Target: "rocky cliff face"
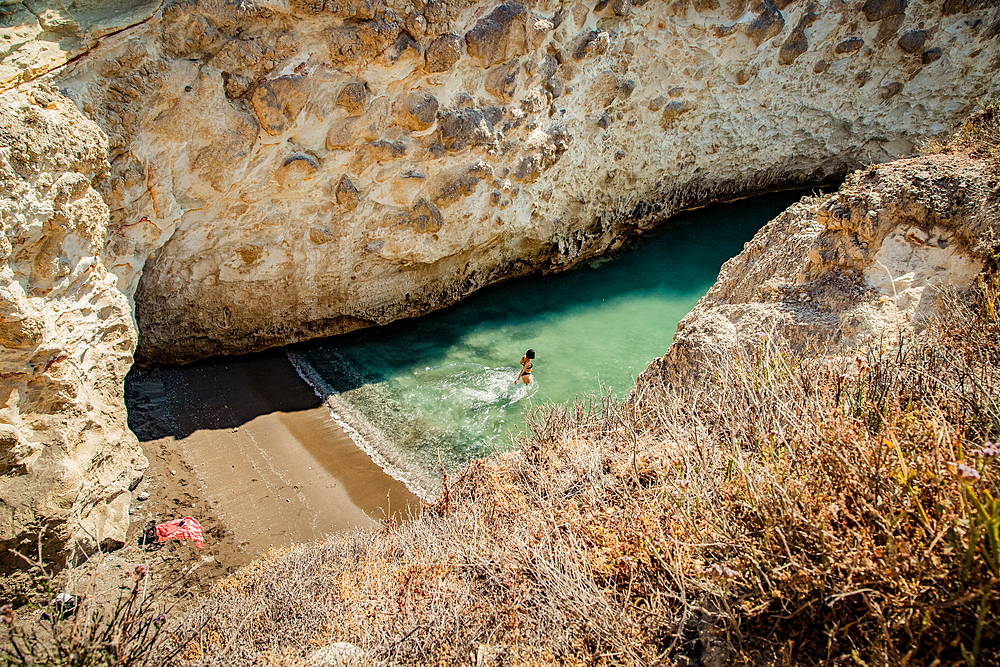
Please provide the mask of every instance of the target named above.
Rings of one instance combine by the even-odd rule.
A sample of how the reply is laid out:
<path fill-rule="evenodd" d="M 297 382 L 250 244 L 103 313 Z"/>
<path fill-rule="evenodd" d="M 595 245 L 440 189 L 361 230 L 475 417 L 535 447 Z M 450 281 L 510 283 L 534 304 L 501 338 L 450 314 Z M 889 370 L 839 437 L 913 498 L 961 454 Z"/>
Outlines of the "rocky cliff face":
<path fill-rule="evenodd" d="M 945 293 L 966 290 L 1000 246 L 1000 164 L 986 152 L 958 149 L 866 168 L 851 174 L 838 192 L 830 196 L 806 198 L 764 227 L 740 254 L 723 265 L 718 281 L 679 324 L 673 345 L 639 377 L 633 395 L 666 382 L 696 386 L 718 356 L 728 354 L 738 345 L 754 345 L 768 337 L 783 337 L 802 350 L 809 346 L 832 353 L 919 330 L 946 304 Z M 999 138 L 1000 114 L 994 106 L 966 123 L 972 137 L 987 126 L 994 142 Z"/>
<path fill-rule="evenodd" d="M 217 352 L 242 352 L 416 315 L 452 303 L 487 283 L 529 272 L 561 270 L 680 209 L 768 189 L 824 181 L 860 164 L 908 154 L 920 137 L 948 130 L 979 98 L 1000 94 L 1000 20 L 995 2 L 716 0 L 561 2 L 538 0 L 499 5 L 459 0 L 220 0 L 120 3 L 97 0 L 2 0 L 0 9 L 0 73 L 4 86 L 21 86 L 3 94 L 4 272 L 1 436 L 0 540 L 13 545 L 45 523 L 64 525 L 56 541 L 114 545 L 127 521 L 127 490 L 143 463 L 125 424 L 120 388 L 136 341 L 130 313 L 137 318 L 142 359 L 178 363 Z M 776 230 L 767 253 L 801 243 Z"/>
<path fill-rule="evenodd" d="M 823 181 L 858 165 L 908 153 L 919 137 L 947 129 L 978 97 L 1000 93 L 997 11 L 983 3 L 829 2 L 534 2 L 498 6 L 461 0 L 393 0 L 388 2 L 171 2 L 149 22 L 118 35 L 60 74 L 57 82 L 109 135 L 112 171 L 100 188 L 113 213 L 107 264 L 136 305 L 141 356 L 146 362 L 178 362 L 217 352 L 241 352 L 412 316 L 453 302 L 484 285 L 516 274 L 562 269 L 681 208 L 775 187 Z"/>
<path fill-rule="evenodd" d="M 39 539 L 48 556 L 72 544 L 88 553 L 99 547 L 121 547 L 128 525 L 129 489 L 147 465 L 134 435 L 127 429 L 123 400 L 123 381 L 132 363 L 136 334 L 128 303 L 102 262 L 109 218 L 108 207 L 92 184 L 107 173 L 107 138 L 68 101 L 44 84 L 0 95 L 0 182 L 0 205 L 4 234 L 0 247 L 0 511 L 0 567 L 18 562 L 7 550 L 15 547 L 32 554 Z"/>

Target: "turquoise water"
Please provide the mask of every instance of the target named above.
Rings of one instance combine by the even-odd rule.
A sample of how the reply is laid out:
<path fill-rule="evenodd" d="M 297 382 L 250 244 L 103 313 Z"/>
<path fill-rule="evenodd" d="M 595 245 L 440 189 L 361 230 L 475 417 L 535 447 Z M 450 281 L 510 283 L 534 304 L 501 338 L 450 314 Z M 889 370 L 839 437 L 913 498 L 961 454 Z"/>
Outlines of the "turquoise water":
<path fill-rule="evenodd" d="M 472 457 L 511 447 L 511 437 L 524 428 L 524 410 L 547 403 L 563 403 L 609 391 L 624 397 L 641 371 L 669 347 L 679 321 L 712 286 L 724 261 L 738 254 L 759 228 L 805 193 L 796 192 L 767 195 L 681 214 L 611 255 L 583 263 L 565 273 L 520 279 L 482 289 L 456 306 L 416 319 L 297 346 L 288 353 L 300 372 L 322 394 L 337 394 L 330 403 L 337 418 L 365 448 L 386 460 L 379 462 L 416 488 L 429 488 L 438 476 L 438 460 L 452 470 Z M 519 360 L 529 347 L 536 351 L 531 385 L 512 384 L 520 369 Z"/>

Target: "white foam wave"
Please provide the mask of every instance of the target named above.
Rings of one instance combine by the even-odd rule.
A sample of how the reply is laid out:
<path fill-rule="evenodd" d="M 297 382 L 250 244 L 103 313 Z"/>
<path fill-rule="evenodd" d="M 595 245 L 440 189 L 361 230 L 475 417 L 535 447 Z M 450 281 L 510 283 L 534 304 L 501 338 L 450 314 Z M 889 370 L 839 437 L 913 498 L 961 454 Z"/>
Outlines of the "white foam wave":
<path fill-rule="evenodd" d="M 286 355 L 299 376 L 310 386 L 327 407 L 335 423 L 385 472 L 402 483 L 411 491 L 426 501 L 432 500 L 439 490 L 435 480 L 427 479 L 419 470 L 405 464 L 384 434 L 361 413 L 342 399 L 338 391 L 325 380 L 318 371 L 311 366 L 301 353 L 286 349 Z"/>

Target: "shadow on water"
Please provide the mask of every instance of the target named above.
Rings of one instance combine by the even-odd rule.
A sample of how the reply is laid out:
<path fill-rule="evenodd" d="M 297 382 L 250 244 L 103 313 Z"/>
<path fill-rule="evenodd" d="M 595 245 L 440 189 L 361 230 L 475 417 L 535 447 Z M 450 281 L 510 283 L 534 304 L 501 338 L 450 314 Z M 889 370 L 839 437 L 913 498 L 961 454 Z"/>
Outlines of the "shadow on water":
<path fill-rule="evenodd" d="M 319 339 L 290 347 L 298 351 L 335 350 L 356 362 L 379 348 L 391 349 L 392 363 L 325 365 L 324 376 L 338 391 L 347 392 L 364 384 L 385 382 L 401 368 L 439 364 L 441 351 L 459 344 L 473 325 L 498 332 L 522 329 L 541 319 L 554 319 L 589 308 L 595 303 L 633 300 L 647 294 L 667 299 L 682 299 L 705 293 L 715 281 L 722 263 L 741 252 L 744 244 L 767 222 L 809 191 L 792 191 L 765 195 L 679 214 L 653 231 L 631 241 L 616 252 L 584 262 L 563 273 L 520 278 L 484 288 L 466 298 L 458 305 L 423 316 L 327 339 Z M 485 358 L 490 352 L 465 341 L 470 357 Z M 672 330 L 658 353 L 665 352 L 672 339 Z"/>
<path fill-rule="evenodd" d="M 538 322 L 572 318 L 573 314 L 614 302 L 640 299 L 645 295 L 676 300 L 687 308 L 714 283 L 721 263 L 736 255 L 761 226 L 808 192 L 778 193 L 679 214 L 662 226 L 605 257 L 589 260 L 561 274 L 527 277 L 484 288 L 457 305 L 432 314 L 350 334 L 289 346 L 292 352 L 310 354 L 310 364 L 332 352 L 349 363 L 322 363 L 321 374 L 338 391 L 344 392 L 388 380 L 402 368 L 432 366 L 452 347 L 462 346 L 464 357 L 514 369 L 522 350 L 504 351 L 502 360 L 497 359 L 497 339 L 531 340 Z M 283 347 L 256 354 L 210 358 L 181 367 L 165 367 L 130 372 L 125 384 L 130 428 L 143 442 L 164 437 L 183 438 L 198 430 L 236 428 L 266 413 L 310 410 L 323 405 L 312 389 L 297 376 Z M 656 354 L 664 353 L 672 340 L 674 320 L 656 341 Z M 587 365 L 593 353 L 582 353 L 578 364 Z M 473 329 L 484 332 L 480 337 L 467 335 Z M 603 336 L 600 326 L 592 335 Z M 399 411 L 399 404 L 384 408 Z"/>

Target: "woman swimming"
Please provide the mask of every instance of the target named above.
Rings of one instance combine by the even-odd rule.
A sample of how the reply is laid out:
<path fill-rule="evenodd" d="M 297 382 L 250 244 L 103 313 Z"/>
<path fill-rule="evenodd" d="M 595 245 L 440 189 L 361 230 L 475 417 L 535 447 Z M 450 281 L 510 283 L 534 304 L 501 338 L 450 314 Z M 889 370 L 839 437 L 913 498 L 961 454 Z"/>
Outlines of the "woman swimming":
<path fill-rule="evenodd" d="M 522 369 L 517 378 L 515 379 L 514 384 L 523 379 L 524 384 L 527 385 L 531 383 L 532 361 L 535 357 L 535 353 L 533 349 L 529 349 L 521 359 Z"/>

